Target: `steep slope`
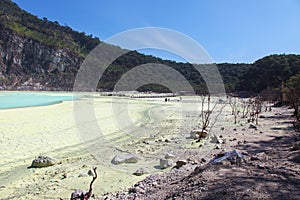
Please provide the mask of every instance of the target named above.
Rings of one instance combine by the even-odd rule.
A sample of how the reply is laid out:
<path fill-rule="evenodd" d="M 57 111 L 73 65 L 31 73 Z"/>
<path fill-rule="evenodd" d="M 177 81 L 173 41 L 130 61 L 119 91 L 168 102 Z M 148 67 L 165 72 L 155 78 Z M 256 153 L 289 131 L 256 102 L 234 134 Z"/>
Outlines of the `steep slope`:
<path fill-rule="evenodd" d="M 51 22 L 45 18 L 41 19 L 19 8 L 18 5 L 9 0 L 0 0 L 0 89 L 13 90 L 72 90 L 75 77 L 80 66 L 90 51 L 102 42 L 91 35 L 87 35 L 83 32 L 78 32 L 73 30 L 67 26 L 62 26 L 57 22 Z M 246 64 L 242 63 L 236 64 L 228 63 L 216 64 L 222 76 L 224 83 L 227 92 L 247 91 L 257 94 L 267 89 L 277 93 L 280 89 L 280 79 L 287 80 L 291 76 L 300 72 L 300 55 L 286 55 L 271 55 L 260 59 L 252 64 Z M 206 93 L 207 89 L 206 85 L 199 73 L 194 69 L 193 65 L 186 63 L 180 63 L 168 60 L 164 60 L 151 56 L 144 55 L 135 51 L 132 51 L 122 56 L 112 63 L 106 71 L 99 82 L 98 87 L 106 91 L 113 90 L 115 83 L 121 78 L 124 73 L 137 66 L 148 63 L 157 63 L 169 66 L 181 73 L 190 83 L 193 87 L 196 93 Z M 168 89 L 156 84 L 149 84 L 138 89 L 142 91 L 168 92 Z"/>
<path fill-rule="evenodd" d="M 55 90 L 70 90 L 73 84 L 73 80 L 80 65 L 89 52 L 100 43 L 99 39 L 74 31 L 70 28 L 61 26 L 57 23 L 48 21 L 47 19 L 41 20 L 34 16 L 22 10 L 14 3 L 9 0 L 0 0 L 0 51 L 1 55 L 0 60 L 0 85 L 6 89 L 24 89 Z"/>

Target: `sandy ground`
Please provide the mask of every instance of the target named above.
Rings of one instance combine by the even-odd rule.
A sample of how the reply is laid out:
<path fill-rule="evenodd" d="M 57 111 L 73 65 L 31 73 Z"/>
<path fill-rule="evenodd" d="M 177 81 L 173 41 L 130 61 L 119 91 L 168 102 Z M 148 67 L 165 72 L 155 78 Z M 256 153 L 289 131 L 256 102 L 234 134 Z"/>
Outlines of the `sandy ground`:
<path fill-rule="evenodd" d="M 118 192 L 101 197 L 98 199 L 208 199 L 300 199 L 300 137 L 299 132 L 295 131 L 292 124 L 294 120 L 291 116 L 292 111 L 285 107 L 280 108 L 275 108 L 270 112 L 265 112 L 261 113 L 257 129 L 249 128 L 248 122 L 244 119 L 239 119 L 237 124 L 233 124 L 233 118 L 225 118 L 223 122 L 225 126 L 214 133 L 227 141 L 225 144 L 215 144 L 219 147 L 212 150 L 209 154 L 205 155 L 198 154 L 190 155 L 186 154 L 186 159 L 190 162 L 179 169 L 173 168 L 168 173 L 151 175 L 144 180 L 137 183 L 127 190 Z M 227 162 L 213 165 L 208 162 L 217 156 L 222 156 L 225 152 L 229 152 L 235 149 L 242 153 L 245 160 L 240 166 Z M 224 115 L 230 116 L 228 112 Z"/>
<path fill-rule="evenodd" d="M 86 175 L 90 168 L 97 165 L 99 175 L 94 187 L 94 193 L 99 195 L 127 188 L 148 175 L 136 176 L 132 174 L 139 168 L 144 166 L 150 174 L 168 171 L 170 169 L 162 170 L 157 167 L 160 158 L 167 153 L 175 154 L 177 158 L 185 157 L 186 150 L 201 152 L 205 156 L 214 146 L 209 144 L 199 150 L 199 144 L 188 138 L 191 129 L 199 127 L 199 102 L 193 97 L 187 97 L 180 101 L 172 97 L 169 102 L 164 102 L 164 99 L 135 99 L 103 97 L 96 95 L 91 96 L 85 95 L 78 102 L 88 105 L 92 104 L 94 116 L 93 118 L 85 118 L 86 113 L 82 109 L 82 116 L 74 117 L 74 106 L 72 101 L 54 105 L 37 107 L 0 110 L 0 142 L 1 146 L 0 157 L 0 199 L 69 199 L 71 193 L 76 189 L 83 189 L 87 190 L 91 177 Z M 39 155 L 47 155 L 57 159 L 58 163 L 51 167 L 35 169 L 29 167 L 33 159 Z M 111 161 L 114 156 L 125 152 L 139 155 L 140 161 L 136 164 L 112 165 Z"/>
<path fill-rule="evenodd" d="M 216 122 L 210 131 L 210 135 L 217 135 L 226 140 L 226 144 L 215 144 L 206 139 L 199 143 L 189 137 L 191 130 L 200 128 L 200 115 L 201 106 L 197 97 L 185 97 L 180 101 L 176 98 L 171 98 L 169 102 L 164 102 L 164 99 L 136 99 L 90 95 L 84 94 L 76 103 L 69 102 L 48 106 L 4 110 L 0 110 L 0 142 L 1 146 L 0 175 L 0 199 L 69 199 L 72 192 L 76 189 L 87 189 L 92 177 L 87 175 L 88 170 L 94 166 L 98 166 L 98 177 L 92 190 L 98 199 L 273 199 L 299 199 L 299 151 L 290 151 L 295 142 L 299 141 L 299 134 L 291 128 L 293 119 L 289 117 L 292 111 L 285 108 L 275 108 L 270 112 L 262 112 L 257 129 L 250 129 L 247 120 L 239 118 L 235 125 L 230 106 L 218 103 L 211 118 L 211 123 Z M 220 153 L 229 151 L 237 149 L 244 153 L 247 163 L 240 167 L 225 163 L 221 165 L 207 165 L 208 161 Z M 186 159 L 188 164 L 178 169 L 172 167 L 162 170 L 158 167 L 160 158 L 164 157 L 167 152 L 175 155 L 174 162 L 180 159 Z M 51 167 L 35 169 L 29 167 L 33 159 L 39 155 L 47 155 L 58 159 L 58 163 Z M 129 164 L 113 165 L 111 161 L 114 155 L 129 153 L 137 155 L 140 159 L 137 164 Z M 140 167 L 144 167 L 150 174 L 136 176 L 132 174 Z M 219 102 L 219 98 L 213 98 L 213 102 Z M 92 108 L 92 114 L 88 108 Z"/>

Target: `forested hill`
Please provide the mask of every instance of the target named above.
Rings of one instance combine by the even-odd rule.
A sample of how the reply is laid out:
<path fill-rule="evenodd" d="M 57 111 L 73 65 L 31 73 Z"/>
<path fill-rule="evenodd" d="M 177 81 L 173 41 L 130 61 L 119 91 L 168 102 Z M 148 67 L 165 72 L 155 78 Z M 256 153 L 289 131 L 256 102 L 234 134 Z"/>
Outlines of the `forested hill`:
<path fill-rule="evenodd" d="M 72 90 L 75 77 L 80 66 L 90 51 L 102 42 L 97 38 L 82 32 L 73 31 L 70 27 L 61 25 L 57 22 L 51 22 L 46 18 L 40 19 L 19 8 L 18 5 L 9 0 L 0 0 L 0 89 L 13 90 Z M 263 58 L 251 64 L 235 64 L 227 63 L 217 64 L 224 81 L 227 92 L 246 91 L 258 93 L 264 90 L 278 91 L 282 82 L 287 80 L 293 75 L 299 73 L 300 69 L 300 55 L 272 55 Z M 158 63 L 168 65 L 180 72 L 191 84 L 197 93 L 203 93 L 207 92 L 205 83 L 199 74 L 190 63 L 179 63 L 141 54 L 135 51 L 132 51 L 117 59 L 107 70 L 99 83 L 99 89 L 107 91 L 112 90 L 115 84 L 121 77 L 126 72 L 136 66 L 148 63 Z M 148 90 L 160 92 L 168 91 L 167 89 L 158 85 L 146 85 L 138 89 L 142 91 Z"/>

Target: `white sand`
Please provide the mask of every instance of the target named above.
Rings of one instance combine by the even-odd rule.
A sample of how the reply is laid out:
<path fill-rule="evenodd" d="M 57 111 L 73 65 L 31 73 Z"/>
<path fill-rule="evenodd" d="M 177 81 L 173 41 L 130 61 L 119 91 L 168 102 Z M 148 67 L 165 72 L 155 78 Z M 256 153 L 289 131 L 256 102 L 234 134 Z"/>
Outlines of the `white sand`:
<path fill-rule="evenodd" d="M 191 147 L 192 140 L 186 139 L 189 135 L 189 131 L 199 123 L 199 115 L 195 102 L 195 98 L 184 98 L 185 103 L 174 101 L 166 102 L 162 99 L 138 99 L 114 98 L 115 103 L 112 108 L 111 97 L 101 97 L 97 95 L 94 101 L 95 120 L 84 122 L 74 120 L 73 102 L 64 102 L 60 104 L 45 106 L 4 110 L 0 110 L 0 144 L 1 148 L 0 155 L 0 199 L 6 198 L 17 199 L 56 199 L 61 198 L 68 199 L 74 189 L 87 189 L 92 177 L 77 177 L 82 173 L 86 173 L 93 165 L 98 167 L 99 176 L 94 186 L 94 193 L 100 194 L 126 188 L 146 176 L 137 177 L 131 174 L 140 167 L 146 167 L 151 173 L 161 171 L 155 167 L 159 162 L 159 158 L 168 152 L 172 152 L 179 157 L 185 147 Z M 62 163 L 51 167 L 38 169 L 27 169 L 33 159 L 40 154 L 45 154 L 56 158 Z M 123 151 L 139 155 L 142 159 L 136 164 L 126 164 L 115 166 L 110 163 L 112 158 Z M 89 128 L 91 124 L 100 126 L 101 132 L 96 129 Z M 142 141 L 155 142 L 155 145 L 145 145 Z M 78 132 L 77 126 L 84 127 L 84 131 Z M 170 143 L 160 142 L 166 139 L 171 140 Z M 63 178 L 63 174 L 67 174 L 67 178 Z M 91 104 L 83 99 L 84 103 Z"/>

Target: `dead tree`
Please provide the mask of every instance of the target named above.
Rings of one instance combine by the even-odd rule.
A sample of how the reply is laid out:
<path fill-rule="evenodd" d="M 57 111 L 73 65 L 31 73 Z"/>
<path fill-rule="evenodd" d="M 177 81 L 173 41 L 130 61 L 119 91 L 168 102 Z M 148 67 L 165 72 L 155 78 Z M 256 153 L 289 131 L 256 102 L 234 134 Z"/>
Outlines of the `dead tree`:
<path fill-rule="evenodd" d="M 96 172 L 97 167 L 93 167 L 93 172 L 94 172 L 92 181 L 91 182 L 89 187 L 89 191 L 88 192 L 83 190 L 77 189 L 79 190 L 74 191 L 71 195 L 71 196 L 70 200 L 86 200 L 90 199 L 90 198 L 92 195 L 92 186 L 94 182 L 97 178 L 97 170 Z"/>
<path fill-rule="evenodd" d="M 290 102 L 294 110 L 293 117 L 296 117 L 296 119 L 299 123 L 300 119 L 299 104 L 299 96 L 297 95 L 295 90 L 287 85 L 286 83 L 285 86 L 288 91 L 285 93 L 289 99 Z"/>
<path fill-rule="evenodd" d="M 250 106 L 249 102 L 245 101 L 242 101 L 242 116 L 240 117 L 245 118 L 248 116 L 250 108 Z"/>
<path fill-rule="evenodd" d="M 249 101 L 250 103 L 251 110 L 250 115 L 250 120 L 249 118 L 248 122 L 255 122 L 256 125 L 258 125 L 258 120 L 259 116 L 258 118 L 259 113 L 261 113 L 262 106 L 262 102 L 258 96 L 257 98 L 253 98 L 255 99 Z"/>
<path fill-rule="evenodd" d="M 230 97 L 229 101 L 229 104 L 231 108 L 232 112 L 232 114 L 234 117 L 234 122 L 236 125 L 237 121 L 237 118 L 239 114 L 238 105 L 238 104 L 235 99 L 233 102 Z"/>
<path fill-rule="evenodd" d="M 221 108 L 220 113 L 216 116 L 215 121 L 211 122 L 211 116 L 218 103 L 217 102 L 212 105 L 214 106 L 211 106 L 211 99 L 210 94 L 207 98 L 207 102 L 206 100 L 206 96 L 201 96 L 201 115 L 200 113 L 201 121 L 201 131 L 197 131 L 196 133 L 198 136 L 198 142 L 203 138 L 207 137 L 208 133 L 209 132 L 208 127 L 212 128 L 216 122 L 217 119 L 221 113 L 225 105 Z M 207 104 L 207 110 L 205 107 Z"/>

